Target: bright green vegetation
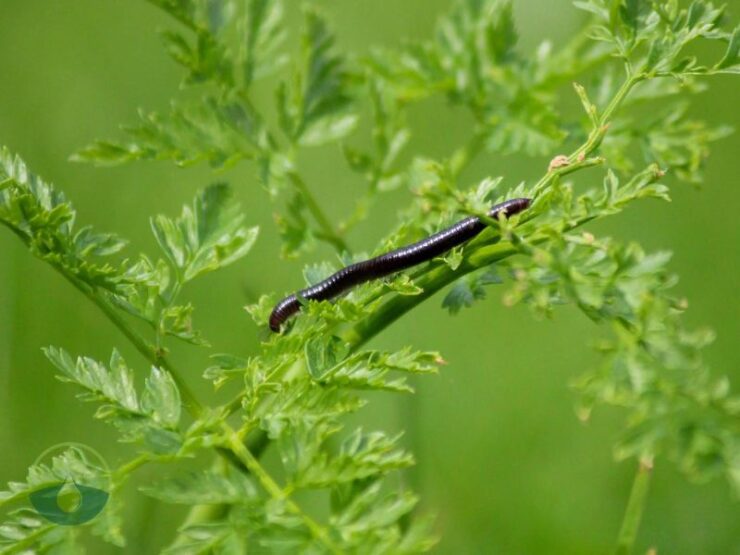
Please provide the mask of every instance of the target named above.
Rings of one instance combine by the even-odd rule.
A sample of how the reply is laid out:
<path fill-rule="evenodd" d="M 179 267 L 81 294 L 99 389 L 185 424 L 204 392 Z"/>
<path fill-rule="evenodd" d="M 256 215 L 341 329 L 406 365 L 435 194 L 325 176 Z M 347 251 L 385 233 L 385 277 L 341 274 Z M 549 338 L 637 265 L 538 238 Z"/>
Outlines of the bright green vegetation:
<path fill-rule="evenodd" d="M 168 553 L 304 552 L 309 553 L 417 553 L 435 545 L 434 519 L 415 509 L 419 498 L 397 476 L 416 462 L 398 434 L 368 430 L 346 417 L 379 397 L 370 392 L 410 393 L 417 374 L 436 373 L 443 359 L 436 351 L 370 349 L 365 345 L 448 284 L 442 305 L 455 314 L 499 288 L 507 305 L 526 304 L 537 314 L 551 315 L 561 304 L 575 307 L 599 327 L 601 362 L 575 379 L 582 419 L 603 404 L 618 407 L 625 423 L 615 455 L 640 462 L 615 549 L 630 554 L 638 533 L 653 462 L 671 461 L 690 480 L 720 479 L 740 492 L 740 399 L 733 397 L 727 379 L 711 375 L 701 353 L 714 334 L 683 324 L 686 302 L 675 293 L 668 252 L 648 252 L 637 243 L 592 235 L 588 225 L 614 216 L 647 199 L 669 199 L 668 182 L 699 183 L 710 143 L 729 134 L 726 126 L 691 119 L 687 102 L 714 76 L 740 73 L 740 27 L 733 28 L 721 9 L 708 2 L 575 1 L 590 18 L 560 49 L 546 43 L 530 53 L 519 49 L 512 7 L 505 1 L 460 0 L 439 20 L 433 39 L 358 55 L 341 53 L 325 15 L 311 6 L 303 9 L 299 44 L 288 42 L 287 6 L 275 0 L 149 0 L 173 19 L 162 35 L 168 54 L 184 69 L 183 91 L 164 112 L 144 112 L 114 140 L 92 142 L 72 159 L 107 166 L 155 159 L 186 167 L 204 163 L 221 173 L 242 163 L 254 170 L 249 195 L 266 195 L 275 204 L 284 257 L 305 256 L 323 242 L 337 253 L 326 262 L 305 267 L 306 283 L 316 282 L 344 264 L 369 255 L 352 250 L 347 233 L 371 216 L 384 196 L 407 190 L 397 225 L 373 248 L 373 254 L 408 243 L 469 214 L 483 214 L 490 204 L 515 195 L 534 198 L 532 207 L 440 259 L 388 280 L 363 285 L 335 303 L 309 303 L 285 335 L 267 335 L 254 351 L 237 356 L 212 349 L 212 364 L 201 373 L 222 395 L 215 404 L 203 402 L 170 352 L 179 341 L 211 349 L 208 339 L 195 326 L 187 289 L 204 275 L 239 262 L 260 269 L 250 252 L 259 236 L 234 198 L 234 186 L 219 182 L 204 189 L 176 216 L 156 215 L 149 220 L 159 254 L 120 254 L 128 243 L 117 236 L 74 224 L 78 212 L 60 190 L 34 174 L 19 157 L 5 148 L 0 154 L 0 221 L 36 257 L 50 265 L 121 332 L 120 341 L 135 348 L 151 367 L 141 385 L 133 374 L 143 364 L 125 360 L 117 348 L 106 361 L 49 346 L 44 352 L 58 373 L 131 448 L 129 458 L 112 471 L 112 502 L 88 530 L 114 545 L 124 546 L 121 494 L 132 474 L 149 465 L 167 466 L 169 474 L 139 489 L 159 502 L 189 506 L 189 513 L 166 549 Z M 25 482 L 13 482 L 0 498 L 6 521 L 0 528 L 0 554 L 51 548 L 75 551 L 87 530 L 56 527 L 18 506 L 26 494 L 52 479 L 72 479 L 95 471 L 88 461 L 74 451 L 50 467 L 32 467 Z M 353 211 L 336 223 L 329 215 L 332 199 L 319 197 L 301 166 L 312 148 L 340 143 L 346 165 L 366 182 Z M 437 161 L 414 153 L 411 110 L 436 96 L 472 121 L 468 141 Z M 476 160 L 491 154 L 524 153 L 543 164 L 540 178 L 522 182 L 509 173 L 469 185 L 463 176 Z M 282 291 L 271 291 L 246 308 L 261 327 Z M 693 56 L 696 43 L 715 42 L 715 57 Z M 274 98 L 253 92 L 264 79 L 276 83 Z M 573 99 L 583 106 L 575 118 L 560 107 Z M 267 449 L 275 453 L 276 461 L 262 460 Z"/>

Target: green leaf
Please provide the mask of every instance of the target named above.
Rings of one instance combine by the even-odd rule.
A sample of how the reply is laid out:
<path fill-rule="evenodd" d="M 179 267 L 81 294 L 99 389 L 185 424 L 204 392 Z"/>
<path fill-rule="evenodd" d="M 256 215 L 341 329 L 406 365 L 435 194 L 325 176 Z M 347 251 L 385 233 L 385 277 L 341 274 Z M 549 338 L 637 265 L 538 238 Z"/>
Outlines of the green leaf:
<path fill-rule="evenodd" d="M 156 367 L 152 367 L 151 374 L 146 381 L 146 385 L 141 398 L 141 409 L 152 416 L 155 421 L 164 427 L 173 428 L 178 425 L 181 413 L 181 401 L 178 389 L 173 379 L 169 373 Z"/>
<path fill-rule="evenodd" d="M 98 141 L 80 150 L 71 157 L 72 161 L 92 163 L 99 165 L 114 165 L 139 160 L 170 160 L 183 167 L 205 161 L 215 168 L 230 167 L 240 160 L 258 158 L 267 146 L 267 139 L 263 125 L 257 114 L 249 107 L 229 95 L 218 97 L 208 95 L 198 102 L 173 103 L 169 113 L 140 113 L 140 121 L 138 125 L 123 127 L 130 142 L 121 143 L 108 141 Z"/>
<path fill-rule="evenodd" d="M 599 120 L 596 106 L 593 104 L 589 98 L 585 88 L 581 85 L 577 83 L 573 83 L 574 87 L 580 99 L 585 112 L 588 116 L 592 126 L 595 129 L 599 127 Z"/>
<path fill-rule="evenodd" d="M 414 508 L 417 502 L 417 498 L 409 492 L 383 492 L 380 481 L 375 481 L 358 491 L 352 500 L 343 510 L 332 515 L 331 521 L 334 526 L 348 532 L 347 544 L 356 548 L 374 546 L 383 541 L 383 537 L 378 535 L 379 530 L 389 527 L 398 526 L 400 519 Z M 411 547 L 428 549 L 435 542 L 427 536 L 427 531 L 424 528 L 406 532 L 412 534 L 401 540 L 401 533 L 394 534 L 395 541 L 390 542 L 393 552 L 405 553 L 394 543 L 398 542 L 402 545 L 407 542 Z M 387 545 L 380 544 L 379 549 L 389 548 Z"/>
<path fill-rule="evenodd" d="M 119 353 L 114 349 L 110 362 L 110 368 L 89 358 L 79 358 L 75 362 L 70 355 L 61 349 L 53 347 L 44 348 L 44 353 L 49 359 L 62 373 L 59 380 L 79 385 L 89 392 L 85 394 L 84 400 L 106 401 L 114 404 L 124 411 L 134 413 L 139 411 L 138 398 L 134 387 L 132 370 L 128 368 Z"/>
<path fill-rule="evenodd" d="M 197 471 L 165 479 L 150 485 L 143 486 L 139 489 L 145 494 L 166 503 L 191 505 L 212 504 L 251 504 L 258 500 L 259 496 L 255 486 L 249 478 L 239 473 L 234 473 L 228 476 L 224 476 L 210 471 Z"/>
<path fill-rule="evenodd" d="M 209 186 L 194 201 L 192 208 L 185 206 L 180 217 L 175 220 L 162 215 L 153 218 L 151 223 L 153 232 L 160 246 L 170 261 L 179 270 L 182 281 L 187 282 L 204 273 L 210 272 L 233 263 L 247 254 L 256 240 L 258 231 L 257 227 L 245 228 L 241 225 L 244 218 L 238 205 L 233 202 L 233 195 L 229 187 L 223 184 Z"/>
<path fill-rule="evenodd" d="M 181 410 L 179 392 L 171 376 L 165 371 L 154 367 L 146 381 L 146 386 L 141 397 L 137 394 L 133 381 L 133 373 L 118 352 L 114 350 L 108 367 L 90 358 L 81 357 L 74 361 L 64 350 L 50 347 L 43 350 L 47 357 L 61 373 L 60 381 L 77 384 L 84 392 L 78 396 L 83 400 L 101 403 L 95 417 L 111 422 L 122 434 L 122 441 L 141 443 L 154 454 L 175 453 L 180 447 L 182 439 L 177 429 Z"/>
<path fill-rule="evenodd" d="M 416 285 L 410 277 L 406 274 L 402 274 L 397 277 L 388 281 L 387 286 L 393 291 L 402 295 L 411 296 L 418 295 L 423 293 L 423 289 Z"/>
<path fill-rule="evenodd" d="M 409 349 L 405 349 L 393 353 L 384 353 L 376 351 L 363 351 L 344 358 L 336 354 L 323 357 L 328 362 L 338 360 L 333 366 L 324 366 L 321 372 L 313 370 L 311 375 L 323 383 L 327 384 L 356 389 L 377 389 L 401 392 L 409 392 L 413 391 L 403 377 L 387 380 L 388 374 L 398 372 L 416 374 L 435 373 L 438 365 L 444 361 L 439 354 L 434 352 L 415 352 Z M 318 348 L 314 343 L 311 351 L 314 358 L 313 369 L 321 367 L 315 362 Z M 336 347 L 333 342 L 330 348 L 336 353 Z"/>
<path fill-rule="evenodd" d="M 184 36 L 177 32 L 166 31 L 161 34 L 167 51 L 174 60 L 188 70 L 184 84 L 189 85 L 201 84 L 210 81 L 226 86 L 233 86 L 234 70 L 232 63 L 223 44 L 207 31 L 197 31 L 195 42 L 192 46 Z"/>
<path fill-rule="evenodd" d="M 317 337 L 306 342 L 305 348 L 305 352 L 307 367 L 310 374 L 314 379 L 319 380 L 330 370 L 346 358 L 349 353 L 349 346 L 338 337 L 332 336 L 327 339 Z"/>
<path fill-rule="evenodd" d="M 113 234 L 96 233 L 89 228 L 83 228 L 75 233 L 74 224 L 76 213 L 72 205 L 60 191 L 30 172 L 23 161 L 3 147 L 0 151 L 0 183 L 5 184 L 0 193 L 0 221 L 20 237 L 35 256 L 49 263 L 64 274 L 74 278 L 93 289 L 99 288 L 116 294 L 125 286 L 125 280 L 117 268 L 99 259 L 120 251 L 126 243 Z"/>
<path fill-rule="evenodd" d="M 510 61 L 514 55 L 514 50 L 518 40 L 518 36 L 513 11 L 513 4 L 509 1 L 500 1 L 495 3 L 489 2 L 471 2 L 470 5 L 480 5 L 480 11 L 473 17 L 480 18 L 487 18 L 484 29 L 487 51 L 493 61 L 500 64 Z"/>
<path fill-rule="evenodd" d="M 443 301 L 442 306 L 450 311 L 451 314 L 455 314 L 465 307 L 469 307 L 477 300 L 483 300 L 486 296 L 485 287 L 492 284 L 500 284 L 504 282 L 498 273 L 495 266 L 483 269 L 475 273 L 470 274 L 457 282 L 445 297 Z"/>
<path fill-rule="evenodd" d="M 643 0 L 621 0 L 615 3 L 619 5 L 619 15 L 621 20 L 628 28 L 632 36 L 636 36 L 638 32 L 640 21 L 641 9 L 648 3 Z"/>
<path fill-rule="evenodd" d="M 278 106 L 281 117 L 281 127 L 291 141 L 305 145 L 317 145 L 335 141 L 352 131 L 357 122 L 357 115 L 348 112 L 352 105 L 352 97 L 349 91 L 349 76 L 346 71 L 344 58 L 335 52 L 334 38 L 323 19 L 314 11 L 308 9 L 305 13 L 305 26 L 302 38 L 302 68 L 293 86 L 289 88 L 287 84 L 283 84 L 278 91 Z"/>
<path fill-rule="evenodd" d="M 282 253 L 285 258 L 295 258 L 301 253 L 311 248 L 314 243 L 314 237 L 311 231 L 306 215 L 307 208 L 305 198 L 303 194 L 299 192 L 295 192 L 291 197 L 286 206 L 284 213 L 275 215 L 275 221 L 278 227 L 282 243 Z"/>
<path fill-rule="evenodd" d="M 159 315 L 161 329 L 167 334 L 176 337 L 194 345 L 205 346 L 209 346 L 209 343 L 201 336 L 200 332 L 193 329 L 192 316 L 194 308 L 191 304 L 181 306 L 170 306 L 163 309 Z"/>
<path fill-rule="evenodd" d="M 737 71 L 737 66 L 740 65 L 740 26 L 738 26 L 733 31 L 728 44 L 727 49 L 722 59 L 715 65 L 715 69 L 726 70 L 732 70 L 734 65 L 734 70 Z"/>
<path fill-rule="evenodd" d="M 253 80 L 273 73 L 287 62 L 287 56 L 276 54 L 286 35 L 283 25 L 283 7 L 281 1 L 269 0 L 252 0 L 248 3 L 244 47 L 245 51 L 243 64 L 244 82 L 247 87 Z"/>
<path fill-rule="evenodd" d="M 310 488 L 326 487 L 379 476 L 395 470 L 408 467 L 414 464 L 413 458 L 409 453 L 396 448 L 400 436 L 391 438 L 379 432 L 365 434 L 361 430 L 357 430 L 343 441 L 336 456 L 329 457 L 324 453 L 317 453 L 314 458 L 302 457 L 291 473 L 291 481 L 299 487 Z"/>

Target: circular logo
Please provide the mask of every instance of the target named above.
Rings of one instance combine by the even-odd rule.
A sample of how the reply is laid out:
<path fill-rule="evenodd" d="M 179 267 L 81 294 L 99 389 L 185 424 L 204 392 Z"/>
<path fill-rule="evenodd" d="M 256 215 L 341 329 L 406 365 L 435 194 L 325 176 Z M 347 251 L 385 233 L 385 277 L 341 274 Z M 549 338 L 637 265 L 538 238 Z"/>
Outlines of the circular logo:
<path fill-rule="evenodd" d="M 62 443 L 49 448 L 38 457 L 34 464 L 44 475 L 46 479 L 43 484 L 29 494 L 30 503 L 41 516 L 53 523 L 66 526 L 74 526 L 86 523 L 100 514 L 108 501 L 111 488 L 109 469 L 104 459 L 93 449 L 83 444 L 75 443 Z"/>

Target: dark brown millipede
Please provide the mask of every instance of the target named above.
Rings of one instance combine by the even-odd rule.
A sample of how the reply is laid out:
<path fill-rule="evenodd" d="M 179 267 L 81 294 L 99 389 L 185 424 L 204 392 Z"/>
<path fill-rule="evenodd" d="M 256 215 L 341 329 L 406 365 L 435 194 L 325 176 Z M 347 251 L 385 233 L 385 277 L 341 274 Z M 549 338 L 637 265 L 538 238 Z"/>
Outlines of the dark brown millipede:
<path fill-rule="evenodd" d="M 285 321 L 300 310 L 302 300 L 331 300 L 354 286 L 390 275 L 430 260 L 468 241 L 485 229 L 486 225 L 478 216 L 471 216 L 418 242 L 391 251 L 373 258 L 350 265 L 340 270 L 318 283 L 286 297 L 275 306 L 269 318 L 269 327 L 274 332 L 278 332 Z M 493 206 L 486 214 L 491 218 L 497 218 L 502 215 L 511 216 L 528 208 L 532 200 L 527 198 L 515 198 Z"/>

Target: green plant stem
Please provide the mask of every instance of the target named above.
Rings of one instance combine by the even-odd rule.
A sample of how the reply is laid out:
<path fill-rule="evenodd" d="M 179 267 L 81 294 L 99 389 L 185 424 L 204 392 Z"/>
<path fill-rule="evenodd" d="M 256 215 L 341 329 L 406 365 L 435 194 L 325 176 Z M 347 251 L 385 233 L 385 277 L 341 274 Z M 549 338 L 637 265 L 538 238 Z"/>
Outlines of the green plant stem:
<path fill-rule="evenodd" d="M 168 371 L 178 387 L 186 410 L 196 419 L 202 412 L 203 407 L 179 373 L 162 354 L 159 350 L 149 343 L 122 318 L 111 304 L 91 287 L 80 280 L 65 268 L 52 262 L 51 266 L 78 290 L 82 293 L 105 314 L 108 318 L 134 346 L 138 352 L 153 364 Z M 6 222 L 0 221 L 10 230 L 21 239 L 26 247 L 31 246 L 28 237 L 22 232 Z"/>
<path fill-rule="evenodd" d="M 403 315 L 447 285 L 464 275 L 514 254 L 517 250 L 510 244 L 500 243 L 476 248 L 463 262 L 458 269 L 453 271 L 445 264 L 434 265 L 416 280 L 416 284 L 423 290 L 421 294 L 413 296 L 395 296 L 381 306 L 369 316 L 344 334 L 344 338 L 353 348 L 357 349 Z M 621 105 L 633 87 L 645 77 L 641 75 L 627 77 L 600 117 L 598 127 L 593 129 L 587 141 L 568 156 L 568 164 L 561 167 L 550 169 L 535 185 L 532 190 L 535 199 L 544 192 L 555 179 L 585 168 L 603 164 L 603 159 L 599 157 L 587 158 L 601 143 L 608 129 L 608 122 Z M 534 237 L 529 240 L 534 244 L 544 241 L 547 237 Z M 587 218 L 572 225 L 569 230 L 584 224 L 591 218 Z"/>
<path fill-rule="evenodd" d="M 303 179 L 296 172 L 290 171 L 288 176 L 292 184 L 296 187 L 303 197 L 309 210 L 321 229 L 321 232 L 318 237 L 333 245 L 339 254 L 345 253 L 351 253 L 351 250 L 346 242 L 336 232 L 321 207 L 312 194 L 309 188 Z"/>
<path fill-rule="evenodd" d="M 577 161 L 582 156 L 587 156 L 593 152 L 601 143 L 608 129 L 608 126 L 612 117 L 620 107 L 634 86 L 646 78 L 641 73 L 634 75 L 629 75 L 617 91 L 599 118 L 599 125 L 592 132 L 586 142 L 569 157 L 571 162 Z"/>
<path fill-rule="evenodd" d="M 443 263 L 433 267 L 415 283 L 423 290 L 420 294 L 412 296 L 404 295 L 395 296 L 380 306 L 377 310 L 346 333 L 344 339 L 356 350 L 402 316 L 446 286 L 463 276 L 485 265 L 480 259 L 476 264 L 469 257 L 454 271 Z M 489 256 L 481 258 L 489 264 L 515 254 L 517 250 L 509 243 L 491 245 Z"/>
<path fill-rule="evenodd" d="M 117 311 L 110 303 L 93 289 L 81 282 L 78 278 L 61 267 L 54 265 L 57 270 L 92 302 L 96 305 L 133 345 L 137 351 L 154 365 L 165 370 L 171 375 L 179 390 L 184 406 L 193 418 L 197 418 L 203 413 L 203 407 L 180 374 L 160 351 L 148 342 L 137 332 L 131 326 Z"/>
<path fill-rule="evenodd" d="M 450 173 L 455 178 L 459 176 L 470 164 L 480 152 L 484 146 L 485 142 L 483 133 L 479 131 L 475 131 L 466 144 L 455 151 L 450 158 Z"/>
<path fill-rule="evenodd" d="M 9 555 L 17 553 L 28 553 L 27 549 L 32 548 L 38 539 L 42 537 L 51 531 L 57 528 L 57 526 L 50 523 L 49 525 L 39 528 L 22 539 L 16 541 L 9 547 L 1 551 L 2 555 Z"/>
<path fill-rule="evenodd" d="M 136 457 L 127 463 L 118 468 L 114 473 L 118 476 L 125 476 L 133 472 L 145 464 L 153 460 L 148 455 L 143 454 Z"/>
<path fill-rule="evenodd" d="M 610 120 L 622 104 L 634 86 L 646 78 L 641 74 L 629 76 L 622 84 L 598 119 L 598 125 L 591 132 L 587 140 L 567 157 L 567 165 L 549 170 L 535 185 L 532 190 L 535 197 L 545 191 L 555 178 L 563 176 L 587 165 L 593 165 L 604 161 L 600 158 L 586 158 L 598 148 L 608 131 Z"/>
<path fill-rule="evenodd" d="M 258 459 L 244 444 L 242 440 L 229 424 L 224 422 L 221 426 L 228 439 L 228 449 L 218 451 L 232 462 L 238 461 L 237 467 L 242 467 L 256 476 L 263 486 L 273 498 L 283 500 L 289 510 L 301 517 L 309 531 L 333 553 L 341 553 L 329 536 L 327 531 L 302 511 L 298 505 L 285 496 L 278 485 L 259 463 Z M 57 268 L 71 282 L 104 312 L 107 316 L 135 346 L 139 352 L 154 363 L 170 372 L 179 387 L 182 387 L 176 371 L 167 361 L 164 356 L 159 353 L 125 322 L 109 303 L 62 268 Z M 203 411 L 203 407 L 186 385 L 182 391 L 184 403 L 188 406 L 193 417 L 197 418 Z M 258 438 L 256 442 L 261 451 L 268 445 L 264 438 Z M 129 463 L 133 469 L 146 462 L 138 458 Z"/>
<path fill-rule="evenodd" d="M 344 333 L 343 339 L 351 345 L 353 351 L 359 348 L 389 325 L 446 286 L 467 274 L 518 253 L 518 248 L 508 241 L 501 241 L 499 236 L 493 242 L 474 246 L 458 268 L 453 271 L 445 262 L 433 263 L 414 281 L 423 291 L 417 295 L 397 295 L 392 297 L 366 318 Z M 529 244 L 540 244 L 550 239 L 547 235 L 536 233 L 528 238 Z M 575 229 L 592 220 L 589 215 L 573 222 L 568 226 L 567 231 Z"/>
<path fill-rule="evenodd" d="M 275 500 L 284 503 L 286 508 L 301 518 L 315 539 L 319 541 L 332 553 L 341 555 L 342 551 L 334 542 L 326 530 L 303 511 L 280 487 L 265 470 L 251 451 L 245 445 L 237 433 L 225 423 L 221 426 L 226 436 L 230 449 L 259 481 L 268 494 Z"/>
<path fill-rule="evenodd" d="M 615 555 L 629 555 L 632 553 L 642 517 L 649 487 L 650 479 L 653 468 L 653 462 L 652 457 L 643 457 L 640 461 L 632 487 L 618 537 Z"/>

